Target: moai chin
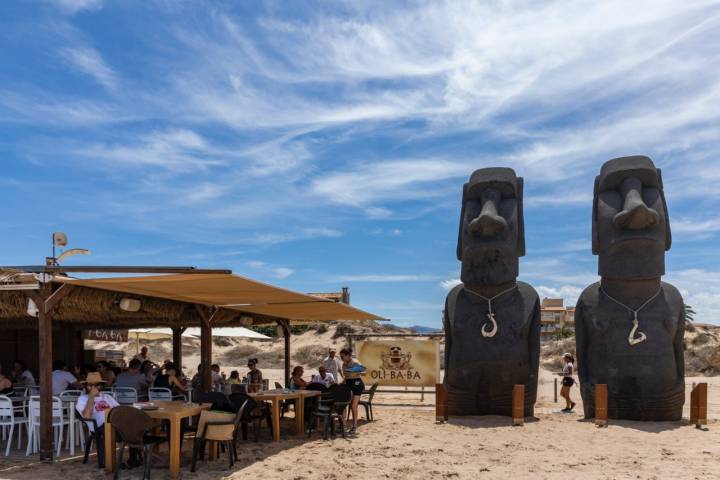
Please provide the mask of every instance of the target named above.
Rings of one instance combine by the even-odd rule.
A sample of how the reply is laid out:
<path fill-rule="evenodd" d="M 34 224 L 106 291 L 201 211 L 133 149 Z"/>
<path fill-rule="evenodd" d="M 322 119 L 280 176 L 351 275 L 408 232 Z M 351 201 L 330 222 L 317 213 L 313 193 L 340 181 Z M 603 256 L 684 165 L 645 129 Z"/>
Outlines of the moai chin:
<path fill-rule="evenodd" d="M 511 168 L 482 168 L 473 173 L 464 187 L 456 257 L 461 261 L 461 284 L 454 288 L 447 297 L 444 311 L 445 349 L 445 371 L 444 384 L 448 393 L 448 414 L 453 415 L 512 415 L 512 393 L 514 384 L 525 385 L 524 416 L 533 416 L 537 390 L 540 335 L 540 309 L 538 295 L 530 285 L 517 281 L 519 257 L 525 254 L 523 211 L 523 181 Z"/>
<path fill-rule="evenodd" d="M 660 280 L 665 271 L 665 252 L 671 247 L 671 235 L 661 173 L 649 158 L 642 155 L 612 159 L 605 163 L 595 181 L 592 221 L 592 251 L 598 258 L 600 281 L 587 287 L 578 300 L 575 317 L 576 329 L 577 368 L 586 418 L 594 417 L 594 393 L 596 384 L 608 384 L 608 417 L 616 419 L 649 420 L 680 420 L 684 401 L 684 304 L 681 295 L 674 286 Z"/>

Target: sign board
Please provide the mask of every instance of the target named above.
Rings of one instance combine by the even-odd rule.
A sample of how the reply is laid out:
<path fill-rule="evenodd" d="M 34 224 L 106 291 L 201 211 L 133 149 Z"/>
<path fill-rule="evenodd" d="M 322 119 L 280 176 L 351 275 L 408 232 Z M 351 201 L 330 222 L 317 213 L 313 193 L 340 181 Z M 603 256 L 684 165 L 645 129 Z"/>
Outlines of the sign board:
<path fill-rule="evenodd" d="M 440 381 L 439 344 L 437 340 L 368 340 L 356 342 L 358 361 L 368 369 L 363 381 L 368 384 L 377 383 L 384 386 L 422 386 L 433 387 Z"/>
<path fill-rule="evenodd" d="M 93 329 L 84 331 L 83 338 L 87 340 L 109 341 L 116 342 L 128 342 L 128 330 L 126 330 Z"/>

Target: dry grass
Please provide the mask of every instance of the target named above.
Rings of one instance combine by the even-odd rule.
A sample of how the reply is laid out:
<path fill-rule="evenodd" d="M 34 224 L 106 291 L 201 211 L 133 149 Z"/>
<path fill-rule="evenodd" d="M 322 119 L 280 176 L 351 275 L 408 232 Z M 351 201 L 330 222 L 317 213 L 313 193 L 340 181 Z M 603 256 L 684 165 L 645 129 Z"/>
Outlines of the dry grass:
<path fill-rule="evenodd" d="M 327 350 L 324 346 L 316 345 L 309 345 L 298 348 L 293 356 L 293 360 L 296 364 L 305 365 L 314 368 L 319 366 L 327 351 Z"/>

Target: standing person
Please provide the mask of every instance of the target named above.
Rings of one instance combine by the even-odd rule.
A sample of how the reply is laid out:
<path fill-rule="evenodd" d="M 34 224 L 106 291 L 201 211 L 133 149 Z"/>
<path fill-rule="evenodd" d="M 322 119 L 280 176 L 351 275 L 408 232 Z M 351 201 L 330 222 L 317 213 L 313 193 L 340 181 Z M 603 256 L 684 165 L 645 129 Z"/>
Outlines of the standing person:
<path fill-rule="evenodd" d="M 352 434 L 356 433 L 358 413 L 358 406 L 361 396 L 364 391 L 365 387 L 361 376 L 365 374 L 366 368 L 358 362 L 352 358 L 352 350 L 345 348 L 340 351 L 340 355 L 342 362 L 342 371 L 345 382 L 350 388 L 353 394 L 351 401 L 351 410 L 353 418 L 353 424 L 348 433 Z"/>
<path fill-rule="evenodd" d="M 115 398 L 108 394 L 100 391 L 105 382 L 99 372 L 89 372 L 85 384 L 85 390 L 78 399 L 76 405 L 76 410 L 80 412 L 83 418 L 88 419 L 94 419 L 98 427 L 98 431 L 95 432 L 96 436 L 96 443 L 98 454 L 101 458 L 100 464 L 104 466 L 104 430 L 103 426 L 105 422 L 106 414 L 109 410 L 119 405 Z M 88 424 L 88 428 L 94 432 L 93 424 Z"/>
<path fill-rule="evenodd" d="M 263 376 L 261 371 L 257 367 L 258 362 L 257 358 L 252 358 L 248 360 L 247 366 L 249 370 L 246 376 L 247 383 L 252 386 L 255 390 L 261 390 L 262 385 L 263 381 Z"/>
<path fill-rule="evenodd" d="M 331 346 L 328 350 L 328 356 L 323 359 L 322 364 L 326 369 L 327 372 L 333 376 L 336 381 L 340 381 L 340 375 L 342 375 L 342 370 L 341 363 L 340 359 L 336 357 L 336 348 Z"/>
<path fill-rule="evenodd" d="M 52 378 L 52 389 L 53 395 L 58 395 L 64 391 L 72 387 L 73 388 L 79 386 L 77 378 L 67 370 L 67 366 L 65 362 L 61 360 L 56 360 L 53 365 Z"/>
<path fill-rule="evenodd" d="M 212 364 L 211 367 L 212 383 L 213 391 L 218 392 L 223 392 L 223 386 L 226 382 L 224 376 L 220 372 L 220 368 L 218 364 Z"/>
<path fill-rule="evenodd" d="M 134 357 L 134 358 L 139 360 L 141 363 L 146 361 L 150 361 L 148 355 L 148 350 L 147 346 L 143 346 L 140 351 L 141 352 Z"/>
<path fill-rule="evenodd" d="M 13 367 L 12 376 L 17 384 L 24 386 L 34 386 L 36 385 L 34 377 L 30 371 L 26 367 L 25 363 L 21 360 L 15 360 Z"/>
<path fill-rule="evenodd" d="M 574 379 L 572 378 L 574 371 L 574 357 L 569 353 L 565 353 L 563 356 L 563 363 L 564 363 L 562 375 L 563 375 L 561 392 L 560 393 L 566 402 L 566 407 L 561 412 L 571 412 L 575 406 L 577 404 L 570 399 L 570 390 L 574 383 Z"/>

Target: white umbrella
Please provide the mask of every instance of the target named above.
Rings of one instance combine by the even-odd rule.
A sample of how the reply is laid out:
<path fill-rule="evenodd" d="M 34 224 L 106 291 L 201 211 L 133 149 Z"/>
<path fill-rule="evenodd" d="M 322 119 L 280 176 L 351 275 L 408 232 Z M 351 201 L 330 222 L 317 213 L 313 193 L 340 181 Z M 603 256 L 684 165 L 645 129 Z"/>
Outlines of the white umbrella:
<path fill-rule="evenodd" d="M 245 338 L 260 340 L 272 340 L 267 336 L 244 327 L 221 327 L 212 329 L 212 335 L 215 337 L 222 337 Z M 173 333 L 171 328 L 140 328 L 128 330 L 130 334 L 134 334 L 136 338 L 146 339 L 150 340 L 162 338 L 168 336 L 172 336 Z M 184 337 L 201 337 L 200 327 L 190 327 L 185 329 L 182 335 Z"/>

